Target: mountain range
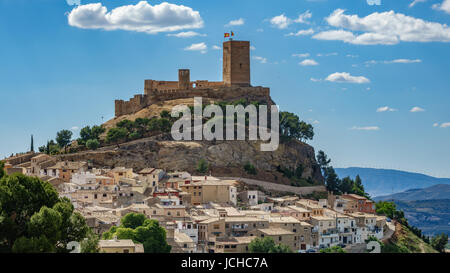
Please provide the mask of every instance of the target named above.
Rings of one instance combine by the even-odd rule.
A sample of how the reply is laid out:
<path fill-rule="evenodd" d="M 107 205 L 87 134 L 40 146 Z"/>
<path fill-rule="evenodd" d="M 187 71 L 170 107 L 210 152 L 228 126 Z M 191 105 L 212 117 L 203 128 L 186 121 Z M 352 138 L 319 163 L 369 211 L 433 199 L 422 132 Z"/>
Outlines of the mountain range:
<path fill-rule="evenodd" d="M 336 173 L 342 178 L 349 176 L 354 179 L 359 173 L 366 191 L 373 197 L 388 195 L 414 189 L 421 189 L 436 185 L 443 184 L 450 185 L 450 178 L 438 178 L 422 174 L 402 171 L 396 170 L 367 168 L 349 167 L 351 168 L 336 168 Z"/>
<path fill-rule="evenodd" d="M 430 200 L 435 200 L 450 199 L 450 185 L 444 184 L 440 184 L 429 187 L 421 189 L 412 189 L 399 193 L 383 196 L 379 196 L 374 198 L 374 200 L 379 201 L 387 201 L 392 200 L 407 201 Z"/>

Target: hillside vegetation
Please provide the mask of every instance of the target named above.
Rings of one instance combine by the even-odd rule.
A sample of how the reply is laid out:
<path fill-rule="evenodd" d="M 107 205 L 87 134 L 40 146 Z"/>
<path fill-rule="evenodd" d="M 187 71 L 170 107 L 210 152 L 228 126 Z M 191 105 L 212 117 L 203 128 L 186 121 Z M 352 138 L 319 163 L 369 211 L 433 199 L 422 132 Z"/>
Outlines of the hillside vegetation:
<path fill-rule="evenodd" d="M 397 222 L 396 226 L 396 230 L 393 236 L 389 240 L 382 248 L 382 253 L 438 253 L 433 247 L 425 242 L 417 236 L 409 229 L 405 226 Z"/>

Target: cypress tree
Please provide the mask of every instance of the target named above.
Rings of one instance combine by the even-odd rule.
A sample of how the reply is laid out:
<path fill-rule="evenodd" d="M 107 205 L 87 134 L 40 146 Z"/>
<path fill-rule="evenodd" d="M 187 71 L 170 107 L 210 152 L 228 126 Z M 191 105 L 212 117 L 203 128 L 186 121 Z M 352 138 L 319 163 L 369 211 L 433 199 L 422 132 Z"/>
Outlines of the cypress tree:
<path fill-rule="evenodd" d="M 34 152 L 34 142 L 33 135 L 31 135 L 31 143 L 30 152 Z"/>

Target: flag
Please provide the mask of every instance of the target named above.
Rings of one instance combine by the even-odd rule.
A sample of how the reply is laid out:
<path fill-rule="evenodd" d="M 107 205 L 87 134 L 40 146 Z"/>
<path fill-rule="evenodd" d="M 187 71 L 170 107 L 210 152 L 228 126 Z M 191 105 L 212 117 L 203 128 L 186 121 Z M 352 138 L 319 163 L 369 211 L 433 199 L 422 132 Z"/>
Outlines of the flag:
<path fill-rule="evenodd" d="M 234 32 L 232 30 L 231 32 L 231 36 L 233 37 L 234 36 Z"/>
<path fill-rule="evenodd" d="M 225 33 L 224 36 L 224 38 L 226 38 L 230 37 L 230 33 Z"/>

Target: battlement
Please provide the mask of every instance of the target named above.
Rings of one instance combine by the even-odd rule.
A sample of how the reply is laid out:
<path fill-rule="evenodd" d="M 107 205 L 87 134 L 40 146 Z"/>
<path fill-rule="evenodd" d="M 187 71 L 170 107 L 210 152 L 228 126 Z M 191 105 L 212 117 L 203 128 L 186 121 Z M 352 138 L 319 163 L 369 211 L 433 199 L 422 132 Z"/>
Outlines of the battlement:
<path fill-rule="evenodd" d="M 226 100 L 246 98 L 254 100 L 263 100 L 270 101 L 270 89 L 262 87 L 252 87 L 250 80 L 250 42 L 246 41 L 235 41 L 231 40 L 223 43 L 223 81 L 217 82 L 204 80 L 190 81 L 190 69 L 179 69 L 178 74 L 178 81 L 167 81 L 145 80 L 143 95 L 136 95 L 128 101 L 120 100 L 115 100 L 115 113 L 116 117 L 135 113 L 155 103 L 167 100 L 179 99 L 183 98 L 204 97 Z"/>

